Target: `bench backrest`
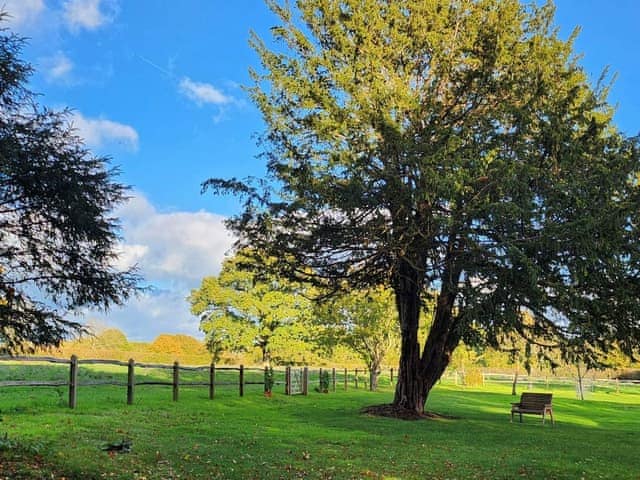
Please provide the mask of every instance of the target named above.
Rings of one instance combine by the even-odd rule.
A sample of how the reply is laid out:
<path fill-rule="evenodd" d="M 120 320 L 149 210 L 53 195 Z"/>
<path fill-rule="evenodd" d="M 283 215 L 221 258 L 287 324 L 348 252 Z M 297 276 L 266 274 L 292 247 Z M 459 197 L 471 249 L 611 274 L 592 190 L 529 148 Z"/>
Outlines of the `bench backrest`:
<path fill-rule="evenodd" d="M 521 408 L 533 409 L 537 409 L 542 410 L 545 405 L 552 403 L 552 393 L 537 393 L 525 392 L 521 394 L 520 405 Z"/>

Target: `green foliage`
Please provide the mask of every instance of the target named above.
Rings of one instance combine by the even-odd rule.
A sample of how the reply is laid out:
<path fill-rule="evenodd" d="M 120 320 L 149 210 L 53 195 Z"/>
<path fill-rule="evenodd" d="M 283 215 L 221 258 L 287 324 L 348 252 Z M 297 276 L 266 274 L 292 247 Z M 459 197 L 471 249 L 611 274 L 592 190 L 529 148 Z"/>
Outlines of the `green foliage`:
<path fill-rule="evenodd" d="M 640 291 L 639 194 L 639 151 L 637 138 L 627 138 L 614 127 L 605 84 L 591 86 L 573 51 L 574 36 L 563 42 L 553 24 L 554 5 L 522 4 L 517 0 L 456 1 L 312 0 L 291 4 L 268 0 L 280 24 L 271 29 L 277 48 L 254 35 L 251 40 L 263 68 L 251 72 L 255 83 L 250 92 L 267 125 L 262 141 L 270 182 L 257 183 L 212 179 L 203 185 L 219 193 L 233 192 L 245 198 L 245 210 L 229 222 L 243 246 L 251 246 L 276 259 L 269 266 L 290 278 L 338 287 L 345 283 L 356 289 L 386 284 L 395 291 L 402 332 L 401 383 L 408 399 L 396 398 L 398 406 L 419 410 L 458 344 L 498 346 L 502 335 L 514 334 L 553 348 L 560 346 L 567 362 L 579 357 L 587 362 L 616 343 L 627 356 L 640 347 Z M 420 309 L 436 289 L 436 311 L 423 349 L 417 344 Z M 530 312 L 534 322 L 528 326 L 522 319 L 522 312 Z"/>
<path fill-rule="evenodd" d="M 327 370 L 322 370 L 319 374 L 319 381 L 318 392 L 323 393 L 327 393 L 329 392 L 330 384 L 330 378 L 329 371 Z"/>
<path fill-rule="evenodd" d="M 481 368 L 467 368 L 464 372 L 463 381 L 463 385 L 471 387 L 478 387 L 483 385 L 483 376 Z"/>
<path fill-rule="evenodd" d="M 18 443 L 14 440 L 10 438 L 9 437 L 7 432 L 5 432 L 4 435 L 0 435 L 0 451 L 7 450 L 15 449 L 18 445 Z"/>
<path fill-rule="evenodd" d="M 265 368 L 264 379 L 264 388 L 265 392 L 272 392 L 272 389 L 275 382 L 274 372 L 273 367 L 270 366 Z"/>
<path fill-rule="evenodd" d="M 193 290 L 189 298 L 192 313 L 201 317 L 200 329 L 207 335 L 206 344 L 216 359 L 222 352 L 230 350 L 235 352 L 248 351 L 255 345 L 261 349 L 263 362 L 269 362 L 274 355 L 280 360 L 284 360 L 288 353 L 283 349 L 274 352 L 273 345 L 286 346 L 300 339 L 300 331 L 295 324 L 304 320 L 310 308 L 310 302 L 304 296 L 304 287 L 250 268 L 255 252 L 244 250 L 225 260 L 219 276 L 205 278 L 198 289 Z M 261 258 L 262 263 L 274 262 L 269 258 Z M 297 342 L 298 349 L 301 342 Z"/>
<path fill-rule="evenodd" d="M 379 370 L 388 352 L 394 350 L 399 346 L 400 334 L 393 292 L 382 287 L 372 289 L 339 294 L 330 300 L 317 306 L 315 317 L 313 321 L 319 328 L 314 338 L 318 342 L 330 352 L 338 345 L 345 345 L 351 348 L 365 363 L 368 369 L 375 371 Z"/>
<path fill-rule="evenodd" d="M 81 325 L 69 319 L 69 313 L 88 307 L 104 308 L 125 301 L 135 289 L 139 277 L 132 271 L 122 272 L 113 267 L 118 241 L 118 225 L 111 212 L 125 200 L 127 187 L 115 181 L 117 171 L 109 167 L 108 159 L 91 154 L 69 124 L 69 111 L 52 111 L 39 105 L 34 94 L 25 87 L 34 69 L 19 58 L 25 42 L 0 26 L 0 202 L 2 206 L 0 222 L 0 353 L 33 352 L 35 348 L 57 346 L 70 334 L 82 332 Z M 0 24 L 4 24 L 6 15 L 0 10 Z"/>

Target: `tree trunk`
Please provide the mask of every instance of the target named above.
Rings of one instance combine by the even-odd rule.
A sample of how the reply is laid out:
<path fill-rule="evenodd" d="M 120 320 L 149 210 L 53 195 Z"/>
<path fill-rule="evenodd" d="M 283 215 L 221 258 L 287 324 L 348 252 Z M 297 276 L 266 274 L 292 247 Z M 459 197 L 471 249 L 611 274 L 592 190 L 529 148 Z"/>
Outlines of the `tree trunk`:
<path fill-rule="evenodd" d="M 377 391 L 378 383 L 378 379 L 380 372 L 380 362 L 373 362 L 368 365 L 369 370 L 370 374 L 370 391 Z"/>
<path fill-rule="evenodd" d="M 420 361 L 420 347 L 418 341 L 418 330 L 420 311 L 420 293 L 422 286 L 422 282 L 418 282 L 417 273 L 407 261 L 402 261 L 399 267 L 398 276 L 394 286 L 396 302 L 401 330 L 401 347 L 398 376 L 393 404 L 395 408 L 423 413 L 426 398 Z"/>
<path fill-rule="evenodd" d="M 269 367 L 271 358 L 270 357 L 270 353 L 268 349 L 268 345 L 265 343 L 261 345 L 262 357 L 263 366 Z"/>
<path fill-rule="evenodd" d="M 455 298 L 455 293 L 443 285 L 437 302 L 435 318 L 426 341 L 422 356 L 422 362 L 424 374 L 425 398 L 425 402 L 430 391 L 436 383 L 441 377 L 451 360 L 452 353 L 458 345 L 461 337 L 461 333 L 458 328 L 458 320 L 453 314 L 453 310 Z"/>
<path fill-rule="evenodd" d="M 404 266 L 406 270 L 400 269 L 401 277 L 396 287 L 396 300 L 400 319 L 402 339 L 398 380 L 393 404 L 396 408 L 414 411 L 419 414 L 424 413 L 424 406 L 430 391 L 442 375 L 450 362 L 452 353 L 459 343 L 462 333 L 459 327 L 459 317 L 453 316 L 453 311 L 460 273 L 459 269 L 446 269 L 443 275 L 443 281 L 437 302 L 435 317 L 421 356 L 417 337 L 420 311 L 420 288 L 415 288 L 418 283 L 415 279 L 418 275 L 407 262 Z"/>
<path fill-rule="evenodd" d="M 578 383 L 577 387 L 578 393 L 578 395 L 581 401 L 584 401 L 583 379 L 583 373 L 581 370 L 581 366 L 579 362 L 577 364 Z"/>
<path fill-rule="evenodd" d="M 512 384 L 512 395 L 515 396 L 517 395 L 517 390 L 516 392 L 517 387 L 518 373 L 519 373 L 517 365 L 516 367 Z"/>

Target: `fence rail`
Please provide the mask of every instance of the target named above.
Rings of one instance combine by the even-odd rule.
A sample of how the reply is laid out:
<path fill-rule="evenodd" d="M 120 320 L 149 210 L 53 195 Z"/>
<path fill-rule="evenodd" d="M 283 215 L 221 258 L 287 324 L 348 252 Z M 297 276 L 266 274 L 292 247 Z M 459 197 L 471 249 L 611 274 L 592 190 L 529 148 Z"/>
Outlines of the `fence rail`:
<path fill-rule="evenodd" d="M 49 363 L 69 366 L 68 380 L 38 380 L 16 379 L 0 380 L 0 387 L 67 387 L 69 395 L 69 408 L 75 408 L 77 403 L 77 392 L 79 387 L 99 386 L 103 385 L 126 387 L 127 404 L 133 404 L 135 397 L 135 389 L 139 386 L 159 386 L 172 387 L 172 399 L 178 401 L 181 387 L 208 387 L 209 399 L 214 399 L 217 387 L 237 387 L 239 396 L 244 396 L 245 386 L 264 385 L 266 391 L 266 368 L 247 368 L 243 366 L 218 366 L 214 364 L 199 366 L 184 366 L 176 362 L 172 364 L 144 363 L 136 362 L 131 358 L 128 362 L 104 359 L 79 359 L 74 355 L 69 359 L 51 357 L 11 356 L 0 356 L 0 362 L 23 363 Z M 335 392 L 338 386 L 345 391 L 351 388 L 370 388 L 373 383 L 372 372 L 365 368 L 348 369 L 344 368 L 333 368 L 288 367 L 274 370 L 282 380 L 273 379 L 272 386 L 284 386 L 285 395 L 301 394 L 306 396 L 312 385 L 320 386 L 320 378 L 325 371 L 329 374 L 329 384 L 322 388 Z M 619 392 L 621 388 L 640 388 L 640 381 L 597 378 L 592 375 L 582 378 L 580 383 L 577 378 L 549 376 L 542 377 L 488 372 L 483 372 L 479 379 L 482 384 L 514 384 L 514 379 L 517 387 L 530 389 L 543 387 L 547 389 L 573 387 L 581 394 L 585 391 L 594 391 L 598 388 L 605 388 Z M 121 381 L 113 378 L 97 379 L 78 378 L 79 368 L 86 365 L 107 365 L 126 367 L 126 378 Z M 441 382 L 452 383 L 456 385 L 470 385 L 470 380 L 463 372 L 450 370 L 441 378 Z M 138 373 L 140 369 L 165 370 L 170 375 L 168 380 L 141 377 Z M 181 372 L 202 372 L 207 380 L 185 381 L 181 376 Z M 396 371 L 391 367 L 385 375 L 378 372 L 380 378 L 384 377 L 392 386 L 397 378 Z M 260 380 L 256 380 L 257 374 L 265 376 Z"/>
<path fill-rule="evenodd" d="M 260 368 L 247 368 L 242 365 L 236 367 L 232 366 L 219 367 L 214 364 L 202 366 L 184 366 L 176 362 L 172 364 L 145 363 L 135 362 L 132 358 L 128 362 L 105 359 L 80 359 L 74 355 L 67 359 L 43 356 L 39 357 L 29 356 L 0 356 L 0 362 L 22 363 L 27 362 L 60 364 L 69 366 L 68 380 L 8 380 L 0 381 L 0 387 L 68 387 L 69 407 L 76 408 L 78 387 L 99 386 L 104 385 L 126 387 L 127 393 L 127 404 L 133 404 L 135 397 L 135 389 L 139 386 L 163 386 L 172 387 L 173 400 L 178 401 L 181 387 L 208 387 L 210 400 L 215 397 L 216 388 L 220 386 L 234 386 L 238 388 L 239 396 L 244 396 L 245 386 L 254 385 L 265 385 L 266 369 Z M 351 384 L 355 389 L 372 385 L 371 373 L 366 369 L 336 369 L 300 367 L 302 380 L 300 392 L 295 392 L 292 383 L 293 376 L 290 371 L 297 367 L 288 367 L 275 371 L 284 377 L 284 381 L 278 380 L 273 381 L 273 385 L 284 386 L 284 392 L 288 395 L 299 393 L 307 395 L 311 384 L 316 382 L 319 386 L 323 370 L 329 372 L 329 390 L 336 392 L 338 375 L 343 375 L 343 387 L 346 391 Z M 112 379 L 79 379 L 79 367 L 87 365 L 107 365 L 127 368 L 126 381 L 120 381 Z M 137 375 L 139 369 L 164 370 L 171 372 L 171 380 L 139 379 Z M 202 372 L 208 374 L 207 381 L 184 381 L 181 377 L 181 372 Z M 217 374 L 222 372 L 237 372 L 237 380 L 233 381 L 217 378 Z M 251 379 L 245 377 L 247 373 L 259 373 L 265 376 L 261 381 L 255 380 L 255 375 Z M 394 382 L 394 369 L 389 369 L 389 382 Z M 311 375 L 315 376 L 312 383 Z"/>

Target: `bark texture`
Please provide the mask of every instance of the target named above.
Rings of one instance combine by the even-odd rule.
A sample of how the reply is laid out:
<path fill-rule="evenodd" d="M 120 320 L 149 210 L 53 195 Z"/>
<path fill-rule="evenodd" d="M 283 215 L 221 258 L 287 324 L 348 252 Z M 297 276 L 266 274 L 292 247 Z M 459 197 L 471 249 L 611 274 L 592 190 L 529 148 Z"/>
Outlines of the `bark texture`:
<path fill-rule="evenodd" d="M 460 342 L 462 331 L 459 314 L 454 316 L 455 301 L 461 270 L 452 267 L 447 269 L 443 278 L 448 279 L 442 284 L 436 305 L 434 321 L 421 354 L 418 338 L 418 331 L 421 307 L 421 284 L 418 273 L 405 271 L 397 283 L 396 296 L 402 332 L 401 352 L 398 378 L 393 405 L 399 409 L 412 411 L 423 415 L 426 401 L 431 390 L 442 375 L 449 364 L 453 352 Z"/>

